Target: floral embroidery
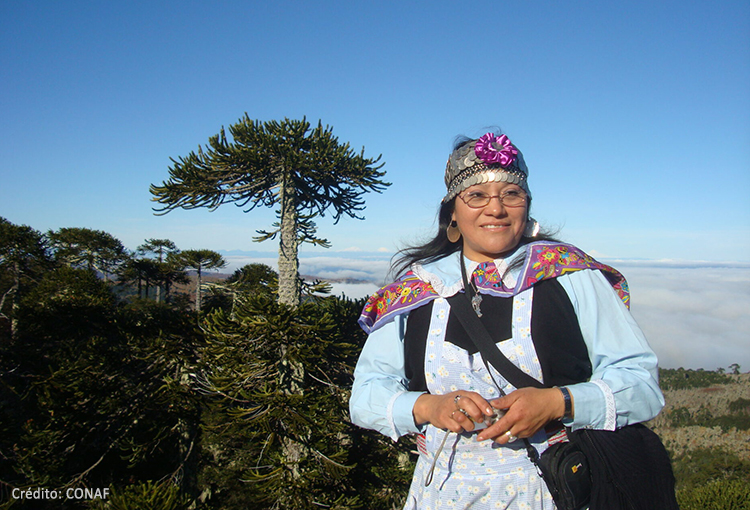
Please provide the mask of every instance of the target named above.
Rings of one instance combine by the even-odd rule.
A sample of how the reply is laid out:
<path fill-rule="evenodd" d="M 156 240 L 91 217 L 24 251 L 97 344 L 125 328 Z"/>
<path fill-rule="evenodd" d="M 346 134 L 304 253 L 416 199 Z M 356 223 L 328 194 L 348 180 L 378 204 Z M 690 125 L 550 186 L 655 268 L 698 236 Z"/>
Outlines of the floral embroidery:
<path fill-rule="evenodd" d="M 524 263 L 520 272 L 517 285 L 513 288 L 506 287 L 494 263 L 488 262 L 480 264 L 474 272 L 474 279 L 478 288 L 492 295 L 503 297 L 514 296 L 531 287 L 540 281 L 583 269 L 598 269 L 602 271 L 625 305 L 629 307 L 629 292 L 627 283 L 623 275 L 607 265 L 598 262 L 582 251 L 572 245 L 543 241 L 524 245 L 525 254 Z M 413 271 L 409 271 L 397 281 L 382 288 L 369 298 L 358 321 L 365 331 L 370 333 L 389 316 L 406 312 L 440 297 L 432 285 L 419 279 Z"/>
<path fill-rule="evenodd" d="M 495 262 L 483 262 L 474 270 L 473 277 L 476 284 L 481 287 L 499 287 L 502 283 L 502 279 L 494 263 Z"/>
<path fill-rule="evenodd" d="M 423 282 L 411 271 L 405 274 L 403 278 L 381 289 L 370 297 L 364 306 L 363 315 L 374 315 L 373 324 L 386 314 L 395 309 L 400 309 L 407 308 L 412 304 L 418 304 L 424 297 L 437 297 L 437 294 L 429 283 Z"/>
<path fill-rule="evenodd" d="M 530 271 L 525 280 L 524 285 L 528 287 L 546 278 L 559 276 L 569 272 L 587 268 L 600 270 L 605 274 L 623 302 L 629 307 L 629 294 L 626 280 L 619 272 L 607 265 L 598 262 L 586 253 L 571 245 L 552 243 L 534 243 L 530 256 L 531 261 Z"/>

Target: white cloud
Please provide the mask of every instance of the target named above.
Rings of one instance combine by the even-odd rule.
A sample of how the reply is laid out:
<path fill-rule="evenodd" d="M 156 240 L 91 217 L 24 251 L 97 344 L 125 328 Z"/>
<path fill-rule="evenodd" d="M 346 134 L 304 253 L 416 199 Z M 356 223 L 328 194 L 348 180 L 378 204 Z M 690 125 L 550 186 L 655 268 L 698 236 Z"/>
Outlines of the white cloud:
<path fill-rule="evenodd" d="M 230 273 L 248 264 L 255 263 L 261 263 L 269 266 L 275 269 L 277 268 L 277 257 L 273 257 L 272 254 L 250 254 L 226 255 L 222 255 L 227 262 L 227 267 L 221 270 L 225 273 Z"/>
<path fill-rule="evenodd" d="M 356 299 L 366 297 L 368 297 L 378 290 L 379 286 L 369 283 L 354 284 L 344 283 L 333 283 L 331 295 L 341 296 L 342 294 L 349 298 Z"/>
<path fill-rule="evenodd" d="M 301 273 L 329 278 L 355 278 L 370 281 L 379 285 L 382 284 L 390 266 L 389 259 L 372 257 L 362 258 L 330 257 L 310 257 L 300 259 L 300 269 Z"/>
<path fill-rule="evenodd" d="M 299 258 L 301 274 L 323 278 L 338 279 L 357 279 L 371 282 L 379 287 L 383 284 L 390 267 L 390 256 L 355 251 L 353 252 L 335 252 L 325 256 L 309 256 L 303 253 Z M 232 252 L 223 255 L 229 265 L 221 272 L 230 273 L 246 264 L 255 263 L 263 263 L 277 270 L 277 258 L 273 253 L 253 252 Z"/>
<path fill-rule="evenodd" d="M 668 368 L 703 368 L 711 370 L 737 362 L 744 371 L 750 370 L 750 264 L 714 263 L 691 261 L 605 260 L 626 275 L 630 285 L 632 313 L 659 357 L 661 366 Z M 300 258 L 300 273 L 322 278 L 363 280 L 368 283 L 337 283 L 333 285 L 333 294 L 357 298 L 368 296 L 383 284 L 390 266 L 390 255 L 368 252 L 332 252 L 326 256 L 307 256 L 302 254 Z M 275 268 L 277 260 L 273 253 L 225 254 L 231 270 L 251 262 L 261 262 Z"/>
<path fill-rule="evenodd" d="M 594 249 L 587 252 L 589 255 L 597 259 L 601 259 L 606 258 L 606 255 Z"/>
<path fill-rule="evenodd" d="M 659 357 L 661 365 L 668 368 L 677 367 L 715 369 L 737 363 L 746 371 L 750 368 L 750 269 L 744 265 L 737 267 L 709 267 L 682 263 L 680 268 L 663 264 L 648 266 L 644 263 L 618 266 L 630 283 L 632 312 Z"/>

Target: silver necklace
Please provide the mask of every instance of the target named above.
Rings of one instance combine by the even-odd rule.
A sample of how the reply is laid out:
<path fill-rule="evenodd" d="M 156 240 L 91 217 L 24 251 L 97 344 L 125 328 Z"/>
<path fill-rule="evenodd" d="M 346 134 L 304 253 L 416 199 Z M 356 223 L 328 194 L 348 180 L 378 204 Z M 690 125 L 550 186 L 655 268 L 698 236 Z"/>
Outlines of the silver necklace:
<path fill-rule="evenodd" d="M 482 317 L 481 307 L 482 297 L 478 292 L 473 273 L 471 280 L 468 281 L 463 252 L 462 248 L 460 262 L 461 274 L 464 286 L 464 291 L 468 293 L 471 291 L 472 295 L 471 300 L 471 304 L 478 317 Z"/>
<path fill-rule="evenodd" d="M 483 297 L 479 293 L 473 275 L 470 281 L 470 285 L 472 286 L 473 294 L 471 301 L 472 306 L 474 310 L 478 317 L 482 317 L 481 306 L 482 301 Z"/>

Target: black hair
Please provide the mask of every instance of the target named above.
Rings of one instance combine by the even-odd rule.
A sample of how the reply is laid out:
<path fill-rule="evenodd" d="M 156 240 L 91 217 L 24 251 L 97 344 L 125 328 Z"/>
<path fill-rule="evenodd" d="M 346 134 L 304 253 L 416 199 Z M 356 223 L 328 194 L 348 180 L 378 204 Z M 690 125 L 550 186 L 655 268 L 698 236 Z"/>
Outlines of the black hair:
<path fill-rule="evenodd" d="M 461 249 L 461 242 L 452 243 L 447 236 L 447 229 L 451 222 L 456 198 L 456 196 L 448 202 L 441 203 L 438 213 L 438 230 L 435 236 L 430 240 L 424 244 L 405 248 L 398 251 L 394 257 L 391 267 L 391 274 L 394 278 L 407 270 L 413 263 L 418 262 L 424 264 L 438 260 L 458 251 Z"/>
<path fill-rule="evenodd" d="M 438 213 L 438 230 L 435 236 L 427 242 L 423 244 L 402 249 L 395 254 L 390 271 L 391 276 L 395 278 L 407 271 L 412 264 L 416 263 L 425 264 L 439 260 L 461 250 L 462 245 L 461 240 L 453 243 L 448 240 L 447 229 L 451 222 L 456 198 L 455 197 L 448 202 L 441 203 Z M 547 241 L 560 242 L 555 236 L 557 232 L 543 227 L 535 236 L 523 236 L 519 242 L 520 246 L 536 241 Z M 519 260 L 511 263 L 507 270 L 513 269 L 523 261 Z M 528 203 L 529 212 L 531 207 L 531 199 L 529 196 Z"/>

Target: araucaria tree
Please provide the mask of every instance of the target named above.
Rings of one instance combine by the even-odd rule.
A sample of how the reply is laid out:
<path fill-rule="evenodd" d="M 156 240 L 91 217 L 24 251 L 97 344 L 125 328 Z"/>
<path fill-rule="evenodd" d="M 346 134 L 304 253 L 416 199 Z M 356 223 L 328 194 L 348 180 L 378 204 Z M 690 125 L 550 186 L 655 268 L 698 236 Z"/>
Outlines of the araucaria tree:
<path fill-rule="evenodd" d="M 219 269 L 226 266 L 226 262 L 221 255 L 217 252 L 210 250 L 202 249 L 204 250 L 186 250 L 182 252 L 177 256 L 182 266 L 196 269 L 197 274 L 195 306 L 196 311 L 200 312 L 202 307 L 202 272 L 206 269 Z"/>
<path fill-rule="evenodd" d="M 214 210 L 224 203 L 231 202 L 249 211 L 259 206 L 276 207 L 279 220 L 272 231 L 260 231 L 256 241 L 279 238 L 279 303 L 297 307 L 300 302 L 298 247 L 303 242 L 329 247 L 328 240 L 316 236 L 315 217 L 330 213 L 336 223 L 343 215 L 360 219 L 359 213 L 364 209 L 363 194 L 369 191 L 380 192 L 391 184 L 380 179 L 385 175 L 379 155 L 376 159 L 364 158 L 364 149 L 357 155 L 347 143 L 341 144 L 330 128 L 319 123 L 314 129 L 305 119 L 261 122 L 252 120 L 246 115 L 229 128 L 229 138 L 224 129 L 209 139 L 208 146 L 172 161 L 169 180 L 150 188 L 155 200 L 164 206 L 155 210 L 163 215 L 176 208 L 190 209 L 204 207 Z"/>
<path fill-rule="evenodd" d="M 56 260 L 72 267 L 84 268 L 90 271 L 99 272 L 106 280 L 112 272 L 116 272 L 120 265 L 128 259 L 127 251 L 119 240 L 107 232 L 85 228 L 61 228 L 56 231 L 49 231 L 48 236 Z"/>

